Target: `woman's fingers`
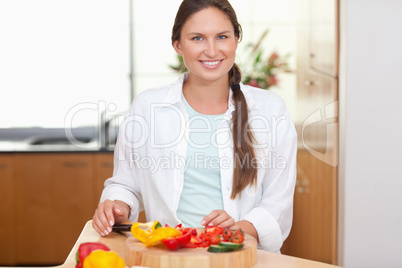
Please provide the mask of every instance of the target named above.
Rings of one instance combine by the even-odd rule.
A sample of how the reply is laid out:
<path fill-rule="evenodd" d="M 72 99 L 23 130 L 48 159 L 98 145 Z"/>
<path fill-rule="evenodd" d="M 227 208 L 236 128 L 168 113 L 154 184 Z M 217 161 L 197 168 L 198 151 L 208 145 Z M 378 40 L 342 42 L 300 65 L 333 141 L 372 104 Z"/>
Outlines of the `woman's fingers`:
<path fill-rule="evenodd" d="M 215 210 L 203 218 L 201 225 L 206 226 L 218 226 L 224 228 L 230 227 L 234 225 L 235 223 L 234 219 L 225 211 L 223 210 Z"/>
<path fill-rule="evenodd" d="M 100 234 L 104 236 L 108 235 L 112 230 L 112 226 L 115 224 L 116 220 L 120 221 L 124 221 L 124 214 L 122 209 L 119 204 L 113 201 L 109 200 L 105 200 L 104 202 L 99 204 L 96 210 L 94 215 L 92 224 L 94 229 Z M 115 213 L 117 218 L 119 218 L 115 220 Z"/>
<path fill-rule="evenodd" d="M 106 224 L 105 223 L 105 218 L 106 218 L 101 211 L 103 211 L 103 208 L 98 206 L 93 217 L 92 225 L 96 232 L 97 232 L 103 236 L 105 235 L 105 231 L 108 225 Z"/>
<path fill-rule="evenodd" d="M 114 203 L 113 214 L 114 212 L 114 223 L 120 224 L 121 223 L 128 220 L 128 217 L 130 212 L 130 208 L 125 202 L 117 200 L 115 200 Z"/>

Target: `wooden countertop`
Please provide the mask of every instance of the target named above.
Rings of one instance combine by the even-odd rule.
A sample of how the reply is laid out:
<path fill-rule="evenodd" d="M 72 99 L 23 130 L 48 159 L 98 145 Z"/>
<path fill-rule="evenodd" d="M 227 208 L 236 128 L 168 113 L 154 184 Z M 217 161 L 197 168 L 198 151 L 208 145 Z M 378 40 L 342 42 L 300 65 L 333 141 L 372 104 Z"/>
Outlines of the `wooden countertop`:
<path fill-rule="evenodd" d="M 82 232 L 64 264 L 56 267 L 69 268 L 74 268 L 76 263 L 75 260 L 75 255 L 79 245 L 85 242 L 99 242 L 107 245 L 120 256 L 125 260 L 125 240 L 132 234 L 128 232 L 118 233 L 113 232 L 106 237 L 100 236 L 92 227 L 92 221 L 88 221 L 85 226 Z M 278 254 L 260 250 L 257 251 L 257 264 L 252 268 L 276 268 L 280 267 L 285 268 L 329 268 L 340 267 L 324 263 Z"/>

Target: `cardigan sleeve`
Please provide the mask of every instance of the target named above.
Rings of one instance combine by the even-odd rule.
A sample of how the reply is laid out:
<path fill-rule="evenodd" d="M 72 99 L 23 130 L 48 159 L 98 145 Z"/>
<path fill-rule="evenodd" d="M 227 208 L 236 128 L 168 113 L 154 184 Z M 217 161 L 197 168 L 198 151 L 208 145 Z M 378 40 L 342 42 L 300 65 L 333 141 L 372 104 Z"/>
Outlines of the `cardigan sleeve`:
<path fill-rule="evenodd" d="M 257 205 L 247 214 L 245 215 L 244 220 L 251 222 L 257 231 L 259 240 L 259 248 L 273 252 L 279 252 L 284 240 L 286 239 L 290 232 L 293 216 L 293 201 L 296 177 L 297 134 L 292 120 L 284 105 L 279 114 L 284 118 L 279 122 L 275 131 L 272 135 L 276 135 L 274 143 L 268 149 L 278 157 L 285 160 L 283 165 L 279 165 L 268 168 L 264 173 L 265 174 L 262 180 L 262 189 L 261 198 Z"/>

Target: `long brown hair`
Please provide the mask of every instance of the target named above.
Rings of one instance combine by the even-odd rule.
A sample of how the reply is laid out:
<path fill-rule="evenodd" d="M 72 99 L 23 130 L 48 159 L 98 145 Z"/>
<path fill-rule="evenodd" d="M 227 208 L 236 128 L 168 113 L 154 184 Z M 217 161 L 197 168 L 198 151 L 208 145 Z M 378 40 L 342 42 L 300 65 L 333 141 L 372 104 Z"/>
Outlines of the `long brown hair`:
<path fill-rule="evenodd" d="M 249 185 L 255 185 L 257 178 L 257 168 L 254 163 L 255 154 L 253 146 L 255 139 L 248 122 L 248 107 L 243 93 L 240 89 L 239 83 L 241 82 L 241 71 L 235 63 L 229 72 L 229 83 L 233 93 L 232 95 L 235 106 L 235 110 L 232 119 L 232 128 L 234 152 L 234 160 L 233 183 L 231 197 L 234 200 L 238 194 L 241 198 L 241 192 Z M 217 8 L 227 15 L 233 25 L 235 36 L 241 40 L 242 30 L 241 26 L 238 22 L 235 11 L 227 0 L 183 0 L 178 10 L 172 31 L 172 44 L 176 41 L 180 41 L 181 30 L 190 16 L 201 10 L 211 7 Z"/>

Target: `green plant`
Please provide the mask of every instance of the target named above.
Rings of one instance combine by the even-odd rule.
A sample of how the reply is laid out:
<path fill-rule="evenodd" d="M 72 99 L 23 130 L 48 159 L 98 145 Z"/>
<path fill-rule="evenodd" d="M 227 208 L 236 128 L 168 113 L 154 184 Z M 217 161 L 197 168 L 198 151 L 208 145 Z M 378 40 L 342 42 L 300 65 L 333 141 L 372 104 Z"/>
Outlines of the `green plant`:
<path fill-rule="evenodd" d="M 279 81 L 277 75 L 281 72 L 291 72 L 291 71 L 287 62 L 290 54 L 284 56 L 280 56 L 277 52 L 272 52 L 267 58 L 264 54 L 264 50 L 261 45 L 263 41 L 268 34 L 269 30 L 265 30 L 260 37 L 256 44 L 251 43 L 246 46 L 246 50 L 249 50 L 249 54 L 247 58 L 251 60 L 251 62 L 247 64 L 252 66 L 242 66 L 243 72 L 243 83 L 246 84 L 264 89 L 268 89 L 272 86 L 278 85 Z"/>
<path fill-rule="evenodd" d="M 181 55 L 177 54 L 176 53 L 176 57 L 178 62 L 176 65 L 169 65 L 170 68 L 175 71 L 181 73 L 187 72 L 187 68 L 185 67 L 183 59 Z"/>

